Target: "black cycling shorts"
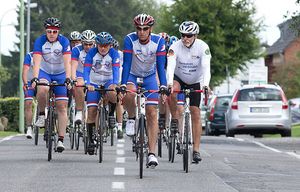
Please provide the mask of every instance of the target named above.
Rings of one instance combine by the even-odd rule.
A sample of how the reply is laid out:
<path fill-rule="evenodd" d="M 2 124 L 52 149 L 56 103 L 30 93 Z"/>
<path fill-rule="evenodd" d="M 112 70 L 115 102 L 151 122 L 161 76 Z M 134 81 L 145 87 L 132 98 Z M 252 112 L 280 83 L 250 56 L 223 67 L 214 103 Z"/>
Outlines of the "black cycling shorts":
<path fill-rule="evenodd" d="M 189 85 L 183 82 L 178 76 L 174 75 L 174 80 L 178 82 L 180 85 L 182 90 L 183 89 L 189 89 L 200 90 L 201 88 L 200 83 L 197 83 Z M 191 94 L 190 92 L 190 106 L 195 106 L 200 108 L 201 98 L 201 93 L 192 92 Z M 184 96 L 180 96 L 178 97 L 180 98 L 184 98 Z M 179 93 L 181 94 L 183 95 L 183 93 Z"/>

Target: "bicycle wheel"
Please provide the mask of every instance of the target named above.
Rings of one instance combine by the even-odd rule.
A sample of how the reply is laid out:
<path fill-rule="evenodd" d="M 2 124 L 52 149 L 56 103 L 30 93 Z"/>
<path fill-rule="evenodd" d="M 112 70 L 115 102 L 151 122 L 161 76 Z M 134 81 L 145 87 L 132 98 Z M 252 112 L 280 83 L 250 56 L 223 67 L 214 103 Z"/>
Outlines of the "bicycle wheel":
<path fill-rule="evenodd" d="M 50 106 L 49 112 L 48 110 L 48 114 L 47 118 L 48 116 L 47 132 L 48 133 L 47 136 L 48 154 L 48 160 L 49 162 L 52 158 L 52 147 L 53 142 L 52 137 L 54 125 L 54 115 L 53 110 Z"/>
<path fill-rule="evenodd" d="M 73 99 L 70 107 L 69 118 L 69 130 L 70 144 L 70 148 L 72 149 L 74 148 L 75 136 L 76 133 L 74 119 L 75 121 L 75 103 L 73 102 L 75 102 Z"/>
<path fill-rule="evenodd" d="M 99 163 L 102 163 L 103 159 L 103 133 L 104 135 L 103 131 L 105 130 L 105 109 L 106 108 L 102 107 L 100 109 L 99 119 L 98 136 L 99 153 Z"/>
<path fill-rule="evenodd" d="M 145 137 L 145 117 L 146 116 L 142 115 L 141 116 L 139 119 L 139 123 L 138 128 L 139 132 L 138 137 L 138 145 L 139 167 L 139 173 L 141 180 L 143 177 L 143 167 L 144 153 Z"/>
<path fill-rule="evenodd" d="M 161 157 L 162 157 L 162 146 L 163 134 L 163 130 L 159 130 L 158 141 L 158 156 Z"/>
<path fill-rule="evenodd" d="M 83 139 L 84 149 L 84 153 L 87 154 L 88 142 L 88 135 L 85 123 L 83 126 L 84 126 L 83 129 Z"/>
<path fill-rule="evenodd" d="M 110 143 L 112 147 L 114 144 L 114 131 L 116 120 L 115 122 L 115 117 L 113 116 L 109 116 L 108 118 L 109 124 L 109 128 L 110 132 L 111 142 Z"/>
<path fill-rule="evenodd" d="M 34 141 L 35 145 L 38 145 L 38 141 L 39 131 L 39 127 L 38 127 L 34 125 L 33 124 L 34 134 L 35 134 L 34 137 Z"/>
<path fill-rule="evenodd" d="M 81 132 L 80 134 L 80 128 L 81 124 L 76 123 L 75 126 L 74 130 L 75 132 L 74 136 L 75 144 L 75 149 L 78 150 L 79 148 L 80 140 L 80 136 Z"/>
<path fill-rule="evenodd" d="M 171 141 L 170 146 L 171 159 L 171 163 L 175 162 L 174 161 L 175 155 L 175 151 L 176 145 L 175 147 L 176 143 L 176 136 L 172 134 L 170 138 Z"/>
<path fill-rule="evenodd" d="M 187 113 L 185 113 L 185 117 L 184 132 L 183 150 L 183 168 L 186 173 L 188 172 L 188 167 L 189 161 L 188 163 L 189 143 L 189 125 L 190 127 L 189 122 L 189 114 Z"/>

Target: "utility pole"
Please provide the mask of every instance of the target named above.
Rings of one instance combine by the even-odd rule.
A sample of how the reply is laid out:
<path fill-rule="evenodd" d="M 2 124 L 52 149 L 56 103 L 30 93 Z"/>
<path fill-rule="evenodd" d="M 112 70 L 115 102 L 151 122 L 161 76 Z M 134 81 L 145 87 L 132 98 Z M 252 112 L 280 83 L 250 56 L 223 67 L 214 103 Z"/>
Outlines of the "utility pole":
<path fill-rule="evenodd" d="M 20 133 L 24 133 L 24 95 L 22 87 L 22 73 L 24 57 L 24 0 L 21 0 L 20 3 L 21 3 L 20 10 L 20 54 L 19 73 L 19 131 Z"/>

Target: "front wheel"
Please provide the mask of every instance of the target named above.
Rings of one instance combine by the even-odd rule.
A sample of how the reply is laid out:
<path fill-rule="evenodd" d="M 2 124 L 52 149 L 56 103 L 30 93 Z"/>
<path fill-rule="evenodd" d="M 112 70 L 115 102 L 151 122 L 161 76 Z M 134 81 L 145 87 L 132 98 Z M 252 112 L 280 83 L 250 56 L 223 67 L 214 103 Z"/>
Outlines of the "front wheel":
<path fill-rule="evenodd" d="M 141 180 L 143 177 L 143 167 L 144 153 L 145 137 L 145 118 L 143 115 L 139 118 L 139 122 L 138 129 L 139 130 L 138 137 L 138 145 L 139 167 L 139 173 Z"/>

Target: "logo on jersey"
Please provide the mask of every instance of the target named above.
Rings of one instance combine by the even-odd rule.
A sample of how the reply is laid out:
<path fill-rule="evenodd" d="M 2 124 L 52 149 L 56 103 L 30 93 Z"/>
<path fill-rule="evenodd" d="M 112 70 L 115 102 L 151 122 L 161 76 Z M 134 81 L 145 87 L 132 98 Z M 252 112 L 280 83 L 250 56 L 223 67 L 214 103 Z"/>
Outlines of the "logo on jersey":
<path fill-rule="evenodd" d="M 206 55 L 210 55 L 210 50 L 208 49 L 206 49 L 205 52 Z"/>
<path fill-rule="evenodd" d="M 116 63 L 120 63 L 120 59 L 118 57 L 115 62 Z"/>
<path fill-rule="evenodd" d="M 165 51 L 165 45 L 162 46 L 160 51 Z"/>
<path fill-rule="evenodd" d="M 70 51 L 70 46 L 68 46 L 66 50 L 66 51 Z"/>
<path fill-rule="evenodd" d="M 55 56 L 60 56 L 61 54 L 61 50 L 60 49 L 56 49 L 52 52 L 54 52 Z"/>

